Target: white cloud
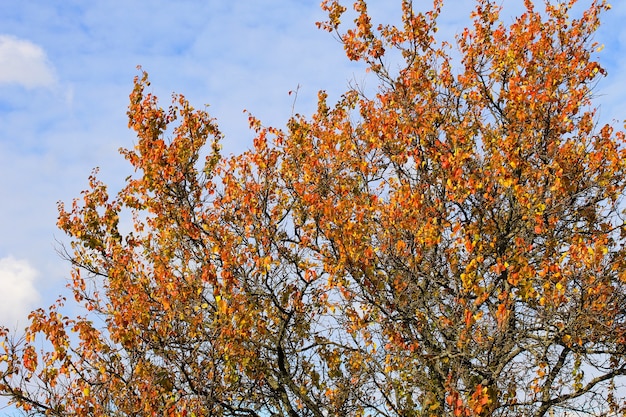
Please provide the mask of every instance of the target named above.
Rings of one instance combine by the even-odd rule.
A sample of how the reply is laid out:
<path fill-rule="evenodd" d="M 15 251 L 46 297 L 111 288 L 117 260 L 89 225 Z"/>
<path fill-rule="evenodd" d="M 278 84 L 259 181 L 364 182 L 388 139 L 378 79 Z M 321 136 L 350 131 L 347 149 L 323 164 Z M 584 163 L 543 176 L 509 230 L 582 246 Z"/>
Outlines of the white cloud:
<path fill-rule="evenodd" d="M 28 88 L 45 87 L 51 87 L 56 83 L 56 79 L 52 65 L 49 62 L 43 49 L 39 46 L 29 41 L 6 35 L 0 35 L 0 83 L 16 83 Z"/>
<path fill-rule="evenodd" d="M 0 292 L 0 325 L 8 326 L 12 330 L 18 323 L 22 324 L 31 310 L 39 300 L 39 294 L 35 286 L 35 280 L 38 274 L 36 269 L 31 266 L 26 260 L 20 260 L 8 255 L 8 257 L 0 258 L 0 288 L 3 288 Z"/>

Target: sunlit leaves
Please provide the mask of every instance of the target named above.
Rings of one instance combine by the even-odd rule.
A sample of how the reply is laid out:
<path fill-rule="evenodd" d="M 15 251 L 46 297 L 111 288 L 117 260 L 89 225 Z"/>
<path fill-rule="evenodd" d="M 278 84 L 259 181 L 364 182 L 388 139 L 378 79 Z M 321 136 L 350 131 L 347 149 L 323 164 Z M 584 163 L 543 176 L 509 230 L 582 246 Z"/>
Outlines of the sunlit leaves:
<path fill-rule="evenodd" d="M 144 72 L 135 81 L 127 115 L 137 138 L 133 148 L 121 151 L 136 172 L 114 196 L 93 172 L 87 190 L 69 206 L 59 203 L 59 227 L 73 239 L 66 255 L 75 266 L 69 282 L 75 301 L 85 308 L 85 317 L 69 318 L 62 313 L 64 301 L 34 312 L 23 340 L 15 340 L 3 329 L 0 390 L 24 409 L 55 415 L 420 416 L 550 415 L 551 410 L 585 409 L 592 416 L 623 410 L 618 389 L 626 372 L 625 270 L 623 204 L 626 171 L 624 134 L 608 126 L 597 127 L 591 89 L 605 70 L 592 57 L 592 35 L 607 4 L 593 1 L 585 12 L 577 13 L 576 1 L 547 3 L 543 9 L 526 0 L 524 12 L 509 24 L 500 19 L 507 9 L 487 0 L 477 0 L 471 23 L 454 41 L 437 39 L 437 20 L 446 8 L 437 0 L 429 11 L 417 12 L 410 1 L 401 1 L 402 25 L 375 25 L 364 1 L 356 1 L 351 10 L 334 0 L 321 3 L 329 19 L 319 26 L 338 35 L 349 59 L 364 61 L 381 82 L 372 97 L 354 88 L 332 105 L 320 91 L 317 111 L 309 118 L 295 114 L 282 129 L 265 126 L 249 113 L 249 125 L 255 134 L 251 149 L 235 156 L 220 156 L 220 130 L 205 110 L 195 110 L 181 95 L 174 95 L 169 109 L 160 108 Z"/>

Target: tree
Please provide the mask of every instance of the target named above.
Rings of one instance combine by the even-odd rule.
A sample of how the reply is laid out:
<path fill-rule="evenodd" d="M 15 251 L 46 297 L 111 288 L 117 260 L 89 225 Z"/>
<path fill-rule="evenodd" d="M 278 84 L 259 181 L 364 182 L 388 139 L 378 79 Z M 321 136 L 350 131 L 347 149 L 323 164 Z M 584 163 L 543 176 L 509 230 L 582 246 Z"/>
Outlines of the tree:
<path fill-rule="evenodd" d="M 349 59 L 364 61 L 381 82 L 374 97 L 352 88 L 333 106 L 322 91 L 313 117 L 292 116 L 285 129 L 266 127 L 250 115 L 250 125 L 256 134 L 253 149 L 232 157 L 219 155 L 220 129 L 205 111 L 193 109 L 183 96 L 175 95 L 168 111 L 159 107 L 156 97 L 146 92 L 147 75 L 136 78 L 128 112 L 129 124 L 137 133 L 137 146 L 121 152 L 137 172 L 113 198 L 93 173 L 87 190 L 69 207 L 59 203 L 59 227 L 73 239 L 67 254 L 74 266 L 70 289 L 85 315 L 72 318 L 62 315 L 63 298 L 49 308 L 34 311 L 23 339 L 4 331 L 0 392 L 32 415 L 153 416 L 496 416 L 599 415 L 626 413 L 624 386 L 626 371 L 626 232 L 622 208 L 626 177 L 625 135 L 609 126 L 597 127 L 591 89 L 604 70 L 593 58 L 592 36 L 608 3 L 594 0 L 576 20 L 569 17 L 577 1 L 547 1 L 545 10 L 536 11 L 532 1 L 524 1 L 526 11 L 507 26 L 499 17 L 500 8 L 491 0 L 477 0 L 471 27 L 459 34 L 455 42 L 463 60 L 454 62 L 452 45 L 435 39 L 442 0 L 434 0 L 432 10 L 418 13 L 407 0 L 402 2 L 402 26 L 373 26 L 364 0 L 355 2 L 355 25 L 344 32 L 339 23 L 346 9 L 335 0 L 321 3 L 329 18 L 319 26 L 339 36 Z M 388 56 L 401 57 L 400 63 L 386 64 Z"/>

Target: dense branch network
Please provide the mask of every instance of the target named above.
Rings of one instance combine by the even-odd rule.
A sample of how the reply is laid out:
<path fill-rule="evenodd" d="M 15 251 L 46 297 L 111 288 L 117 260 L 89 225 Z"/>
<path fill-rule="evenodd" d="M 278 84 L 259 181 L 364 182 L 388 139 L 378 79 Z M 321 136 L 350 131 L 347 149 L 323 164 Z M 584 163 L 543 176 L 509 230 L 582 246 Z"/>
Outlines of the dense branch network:
<path fill-rule="evenodd" d="M 373 98 L 353 88 L 332 106 L 321 91 L 317 111 L 309 118 L 295 114 L 284 129 L 269 128 L 250 115 L 250 125 L 256 136 L 251 150 L 225 158 L 219 153 L 220 132 L 214 120 L 177 94 L 166 111 L 147 90 L 147 73 L 137 77 L 130 97 L 129 126 L 138 134 L 135 147 L 121 152 L 137 172 L 113 198 L 94 172 L 87 190 L 69 207 L 59 204 L 59 227 L 73 239 L 65 253 L 73 265 L 70 289 L 86 314 L 72 318 L 62 315 L 64 298 L 50 308 L 35 310 L 22 340 L 2 329 L 0 393 L 31 415 L 154 416 L 482 416 L 615 415 L 626 412 L 623 394 L 626 371 L 626 278 L 622 205 L 626 178 L 624 134 L 608 126 L 597 128 L 590 90 L 604 70 L 593 58 L 592 36 L 608 3 L 594 0 L 578 18 L 571 18 L 576 1 L 549 1 L 541 12 L 525 0 L 525 12 L 506 26 L 494 1 L 477 0 L 472 23 L 455 41 L 462 60 L 453 61 L 451 43 L 438 40 L 435 32 L 444 2 L 435 0 L 429 12 L 417 12 L 410 1 L 402 1 L 402 26 L 374 26 L 365 1 L 354 2 L 354 26 L 344 31 L 345 7 L 335 0 L 321 3 L 329 18 L 319 26 L 338 35 L 350 60 L 364 61 L 381 82 Z M 391 52 L 403 58 L 397 72 L 383 59 Z"/>

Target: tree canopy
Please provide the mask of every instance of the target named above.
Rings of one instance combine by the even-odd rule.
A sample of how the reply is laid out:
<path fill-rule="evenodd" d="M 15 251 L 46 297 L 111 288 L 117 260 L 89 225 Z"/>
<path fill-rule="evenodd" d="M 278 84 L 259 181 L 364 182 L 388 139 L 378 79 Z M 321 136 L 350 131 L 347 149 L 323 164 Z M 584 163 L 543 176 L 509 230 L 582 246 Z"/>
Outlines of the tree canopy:
<path fill-rule="evenodd" d="M 23 336 L 1 330 L 0 393 L 29 414 L 61 416 L 473 416 L 624 415 L 626 408 L 626 232 L 623 207 L 626 176 L 625 134 L 609 125 L 599 126 L 591 90 L 605 70 L 595 61 L 593 35 L 608 4 L 601 0 L 589 2 L 582 11 L 577 1 L 548 1 L 540 8 L 525 0 L 525 12 L 506 24 L 500 17 L 500 8 L 494 0 L 476 0 L 470 24 L 454 41 L 437 39 L 437 23 L 444 1 L 434 0 L 430 11 L 418 12 L 408 0 L 402 1 L 402 25 L 374 25 L 363 0 L 354 2 L 355 20 L 344 28 L 345 5 L 327 0 L 321 3 L 329 18 L 318 26 L 339 36 L 349 59 L 364 62 L 380 83 L 372 95 L 351 87 L 334 105 L 320 91 L 317 111 L 309 117 L 294 114 L 283 128 L 267 127 L 250 115 L 255 140 L 249 151 L 233 156 L 220 155 L 221 130 L 206 111 L 194 109 L 182 95 L 174 95 L 170 108 L 160 108 L 145 72 L 136 78 L 130 98 L 129 125 L 138 135 L 134 147 L 120 151 L 136 171 L 113 196 L 93 172 L 87 190 L 69 206 L 60 202 L 58 226 L 72 238 L 66 254 L 74 266 L 70 283 L 72 303 L 82 307 L 82 316 L 63 315 L 64 297 L 49 308 L 34 311 Z"/>

